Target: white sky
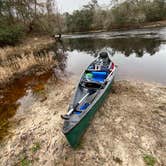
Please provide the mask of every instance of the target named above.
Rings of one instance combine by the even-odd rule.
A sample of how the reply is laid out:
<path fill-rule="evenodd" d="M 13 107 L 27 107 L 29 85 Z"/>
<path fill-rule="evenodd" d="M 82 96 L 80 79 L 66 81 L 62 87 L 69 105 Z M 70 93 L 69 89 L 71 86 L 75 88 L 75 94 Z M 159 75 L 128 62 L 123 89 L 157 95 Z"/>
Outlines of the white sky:
<path fill-rule="evenodd" d="M 80 9 L 83 5 L 89 4 L 87 3 L 91 0 L 56 0 L 58 4 L 59 12 L 63 13 L 66 12 L 72 13 L 73 9 L 74 10 Z M 111 0 L 98 0 L 99 5 L 105 5 L 103 4 L 107 5 L 110 4 Z"/>

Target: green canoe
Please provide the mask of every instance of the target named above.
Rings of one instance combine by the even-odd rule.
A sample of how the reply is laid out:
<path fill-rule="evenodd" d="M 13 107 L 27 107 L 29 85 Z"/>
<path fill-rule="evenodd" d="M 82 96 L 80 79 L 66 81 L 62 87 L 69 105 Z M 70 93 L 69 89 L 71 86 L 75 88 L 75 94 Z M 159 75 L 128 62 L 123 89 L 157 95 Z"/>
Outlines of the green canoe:
<path fill-rule="evenodd" d="M 66 115 L 62 115 L 63 120 L 64 118 L 64 123 L 62 131 L 66 137 L 70 145 L 74 148 L 76 148 L 80 141 L 82 135 L 83 135 L 95 113 L 100 107 L 104 100 L 110 92 L 111 87 L 113 82 L 116 71 L 116 67 L 113 62 L 109 59 L 109 53 L 107 52 L 100 52 L 98 57 L 95 61 L 90 64 L 83 74 L 77 87 L 76 90 L 75 94 L 71 103 L 69 107 L 68 111 Z"/>

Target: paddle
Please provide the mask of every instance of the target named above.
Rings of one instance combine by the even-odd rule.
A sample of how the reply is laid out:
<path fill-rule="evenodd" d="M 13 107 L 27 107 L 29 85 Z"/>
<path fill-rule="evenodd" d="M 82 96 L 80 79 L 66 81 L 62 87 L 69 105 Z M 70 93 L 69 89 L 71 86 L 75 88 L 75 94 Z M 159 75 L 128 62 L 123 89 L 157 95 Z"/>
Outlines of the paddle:
<path fill-rule="evenodd" d="M 67 120 L 68 120 L 70 116 L 77 107 L 77 106 L 81 104 L 83 100 L 86 100 L 84 99 L 88 97 L 90 93 L 87 93 L 74 107 L 75 108 L 70 109 L 68 113 L 64 115 L 61 115 L 61 118 Z"/>

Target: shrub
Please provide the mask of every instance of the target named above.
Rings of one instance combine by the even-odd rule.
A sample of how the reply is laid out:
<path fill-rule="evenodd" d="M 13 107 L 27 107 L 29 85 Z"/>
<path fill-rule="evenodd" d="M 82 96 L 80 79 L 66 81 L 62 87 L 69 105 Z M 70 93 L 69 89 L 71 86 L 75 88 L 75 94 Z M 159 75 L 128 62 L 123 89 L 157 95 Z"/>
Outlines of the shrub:
<path fill-rule="evenodd" d="M 153 156 L 149 155 L 145 155 L 143 158 L 145 163 L 146 163 L 147 166 L 154 166 L 156 162 L 156 160 Z"/>
<path fill-rule="evenodd" d="M 23 37 L 25 32 L 24 31 L 24 27 L 21 25 L 4 25 L 2 26 L 1 24 L 0 29 L 0 46 L 9 45 L 14 45 L 19 42 L 20 42 Z"/>

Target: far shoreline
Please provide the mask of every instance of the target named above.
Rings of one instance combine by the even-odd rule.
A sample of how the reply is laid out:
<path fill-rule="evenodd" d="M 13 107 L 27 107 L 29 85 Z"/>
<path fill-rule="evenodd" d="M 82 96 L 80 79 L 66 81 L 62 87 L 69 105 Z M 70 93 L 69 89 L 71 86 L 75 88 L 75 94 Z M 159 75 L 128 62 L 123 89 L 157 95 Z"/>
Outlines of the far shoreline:
<path fill-rule="evenodd" d="M 164 21 L 147 22 L 147 23 L 138 24 L 134 24 L 121 26 L 113 25 L 114 26 L 109 29 L 101 29 L 97 30 L 83 31 L 73 32 L 65 33 L 62 35 L 71 35 L 80 34 L 95 33 L 108 32 L 123 31 L 135 30 L 140 29 L 145 29 L 160 28 L 166 27 L 166 20 L 162 20 Z"/>

